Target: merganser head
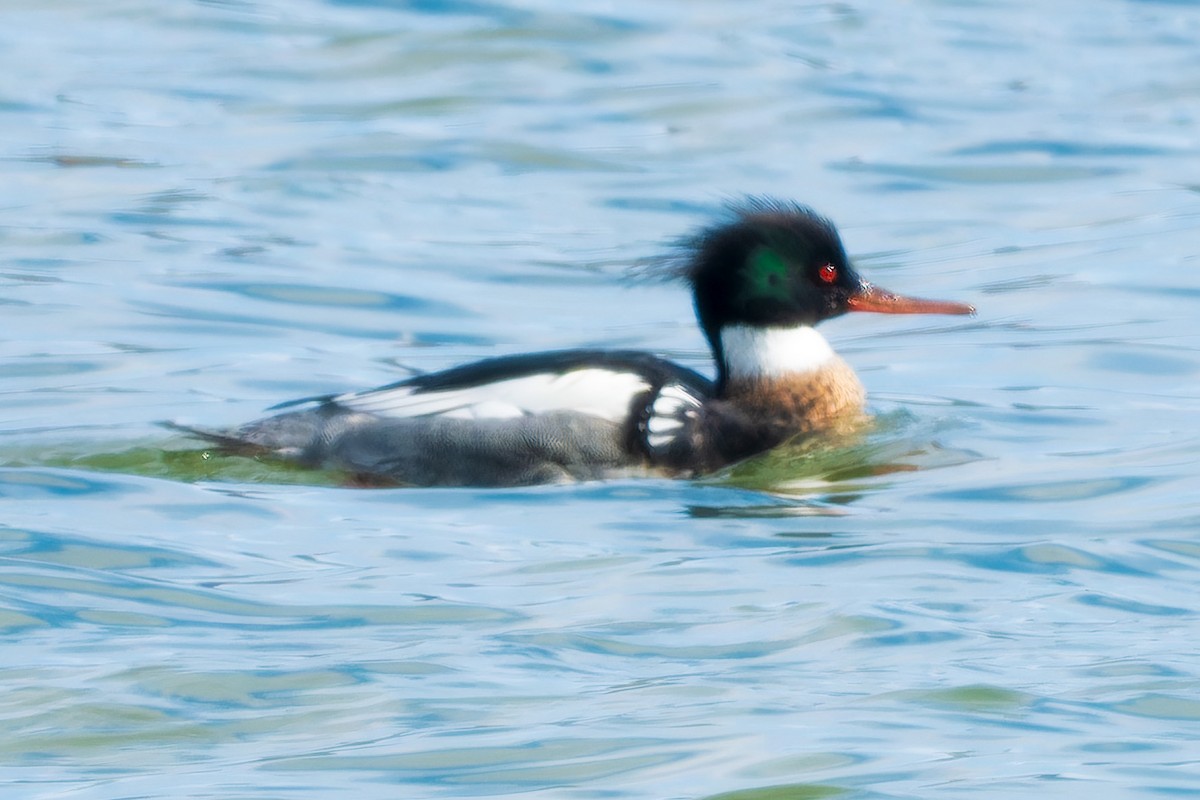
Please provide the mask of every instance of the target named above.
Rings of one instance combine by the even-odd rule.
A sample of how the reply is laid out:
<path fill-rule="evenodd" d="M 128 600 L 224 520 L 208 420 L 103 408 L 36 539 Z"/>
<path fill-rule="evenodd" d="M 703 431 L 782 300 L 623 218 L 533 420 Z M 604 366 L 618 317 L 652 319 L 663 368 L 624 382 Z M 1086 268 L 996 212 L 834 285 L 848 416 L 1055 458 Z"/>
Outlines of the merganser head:
<path fill-rule="evenodd" d="M 900 296 L 877 288 L 859 276 L 851 266 L 835 226 L 807 206 L 754 197 L 731 209 L 732 219 L 703 230 L 685 243 L 691 254 L 683 273 L 692 285 L 697 316 L 717 360 L 721 386 L 738 365 L 727 364 L 729 331 L 797 331 L 852 310 L 899 314 L 973 314 L 971 305 Z M 824 343 L 815 333 L 808 339 Z"/>

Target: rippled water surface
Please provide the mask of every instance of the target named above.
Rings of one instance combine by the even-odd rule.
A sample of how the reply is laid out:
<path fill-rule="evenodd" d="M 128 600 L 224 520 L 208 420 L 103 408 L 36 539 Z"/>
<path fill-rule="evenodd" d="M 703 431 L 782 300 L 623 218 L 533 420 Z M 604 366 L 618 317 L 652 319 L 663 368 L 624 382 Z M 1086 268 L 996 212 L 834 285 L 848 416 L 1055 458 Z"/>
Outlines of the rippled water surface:
<path fill-rule="evenodd" d="M 1200 3 L 1143 1 L 830 3 L 602 2 L 8 0 L 0 11 L 0 461 L 0 755 L 7 798 L 765 798 L 1164 797 L 1200 792 Z M 835 219 L 863 273 L 890 289 L 975 303 L 976 319 L 845 317 L 824 330 L 867 383 L 879 422 L 863 439 L 774 454 L 703 482 L 637 480 L 508 491 L 352 489 L 331 477 L 203 453 L 156 423 L 236 424 L 287 398 L 374 385 L 491 354 L 573 346 L 644 347 L 707 370 L 705 349 L 681 286 L 630 283 L 628 269 L 745 192 L 805 200 Z"/>

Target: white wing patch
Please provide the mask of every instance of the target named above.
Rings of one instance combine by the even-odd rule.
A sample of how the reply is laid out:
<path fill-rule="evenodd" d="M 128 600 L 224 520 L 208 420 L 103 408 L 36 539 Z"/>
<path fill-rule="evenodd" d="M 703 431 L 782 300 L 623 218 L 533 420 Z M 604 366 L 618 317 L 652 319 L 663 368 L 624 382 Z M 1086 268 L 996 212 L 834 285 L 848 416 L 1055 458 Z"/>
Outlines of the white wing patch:
<path fill-rule="evenodd" d="M 651 406 L 646 423 L 646 441 L 648 446 L 655 449 L 666 447 L 680 434 L 684 425 L 704 401 L 685 385 L 677 383 L 669 383 L 664 385 Z"/>
<path fill-rule="evenodd" d="M 633 398 L 650 387 L 638 374 L 593 367 L 561 373 L 538 373 L 469 387 L 444 390 L 420 391 L 405 387 L 345 394 L 334 398 L 334 402 L 348 409 L 380 416 L 400 418 L 437 415 L 461 419 L 504 419 L 562 410 L 571 410 L 616 422 L 624 421 L 629 414 Z"/>

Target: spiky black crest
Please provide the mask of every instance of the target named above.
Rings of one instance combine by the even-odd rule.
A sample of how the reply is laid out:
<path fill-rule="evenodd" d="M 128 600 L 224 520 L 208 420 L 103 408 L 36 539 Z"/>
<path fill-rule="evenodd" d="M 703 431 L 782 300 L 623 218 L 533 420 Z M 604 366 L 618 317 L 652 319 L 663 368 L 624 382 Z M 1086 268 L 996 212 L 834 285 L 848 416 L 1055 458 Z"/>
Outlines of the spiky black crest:
<path fill-rule="evenodd" d="M 809 206 L 796 202 L 758 195 L 751 195 L 727 201 L 719 217 L 706 226 L 675 241 L 668 252 L 658 257 L 640 260 L 632 272 L 635 277 L 668 280 L 682 279 L 694 285 L 699 271 L 703 269 L 702 261 L 698 256 L 733 233 L 768 236 L 780 246 L 787 245 L 787 240 L 799 241 L 817 239 L 833 241 L 840 250 L 840 242 L 835 226 Z"/>
<path fill-rule="evenodd" d="M 675 252 L 653 262 L 643 262 L 641 274 L 664 278 L 682 278 L 691 284 L 698 320 L 709 341 L 722 374 L 724 359 L 721 330 L 732 325 L 759 327 L 791 327 L 816 324 L 847 311 L 849 298 L 862 291 L 865 284 L 851 267 L 834 224 L 807 205 L 761 196 L 750 196 L 728 204 L 724 214 L 714 222 L 676 243 Z"/>
<path fill-rule="evenodd" d="M 731 324 L 766 326 L 812 325 L 845 311 L 845 298 L 861 286 L 861 279 L 853 272 L 834 224 L 807 206 L 763 197 L 751 197 L 729 208 L 729 217 L 696 233 L 686 244 L 689 256 L 680 273 L 692 284 L 699 321 L 715 348 L 720 327 Z M 829 270 L 822 278 L 821 269 Z"/>

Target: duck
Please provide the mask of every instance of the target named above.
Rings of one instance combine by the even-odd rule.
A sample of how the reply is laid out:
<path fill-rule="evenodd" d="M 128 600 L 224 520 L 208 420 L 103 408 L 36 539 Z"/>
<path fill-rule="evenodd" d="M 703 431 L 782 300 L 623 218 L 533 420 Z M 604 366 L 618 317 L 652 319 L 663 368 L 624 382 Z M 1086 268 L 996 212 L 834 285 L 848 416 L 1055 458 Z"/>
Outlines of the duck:
<path fill-rule="evenodd" d="M 228 431 L 173 425 L 228 453 L 294 461 L 307 467 L 338 470 L 369 485 L 505 487 L 608 479 L 636 475 L 688 478 L 706 476 L 787 443 L 855 425 L 866 417 L 866 391 L 856 374 L 815 328 L 820 322 L 849 313 L 974 315 L 971 304 L 903 296 L 882 289 L 862 278 L 852 266 L 834 223 L 804 204 L 754 196 L 728 206 L 726 215 L 680 241 L 674 257 L 659 260 L 662 273 L 683 279 L 691 289 L 697 321 L 712 353 L 712 377 L 645 351 L 615 349 L 573 349 L 500 356 L 400 380 L 378 388 L 289 401 L 267 410 L 275 413 Z"/>

